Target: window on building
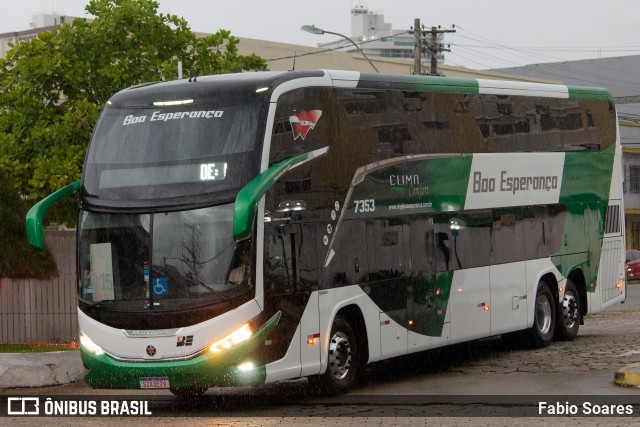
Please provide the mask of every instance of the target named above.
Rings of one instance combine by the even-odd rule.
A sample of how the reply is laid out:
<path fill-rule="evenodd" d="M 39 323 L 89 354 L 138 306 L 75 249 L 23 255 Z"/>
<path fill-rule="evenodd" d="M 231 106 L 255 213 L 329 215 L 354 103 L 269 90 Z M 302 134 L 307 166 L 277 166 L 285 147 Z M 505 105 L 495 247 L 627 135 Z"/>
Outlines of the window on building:
<path fill-rule="evenodd" d="M 623 192 L 624 194 L 628 193 L 628 191 L 629 183 L 627 178 L 628 174 L 628 169 L 627 165 L 624 165 L 623 168 Z"/>
<path fill-rule="evenodd" d="M 629 166 L 629 192 L 634 193 L 640 193 L 640 166 Z"/>

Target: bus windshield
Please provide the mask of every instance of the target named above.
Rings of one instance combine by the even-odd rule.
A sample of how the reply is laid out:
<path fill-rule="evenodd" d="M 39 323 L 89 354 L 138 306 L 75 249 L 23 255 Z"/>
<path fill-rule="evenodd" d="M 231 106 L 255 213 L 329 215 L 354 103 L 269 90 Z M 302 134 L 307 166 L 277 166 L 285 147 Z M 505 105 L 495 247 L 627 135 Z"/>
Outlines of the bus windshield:
<path fill-rule="evenodd" d="M 257 173 L 259 153 L 254 153 L 259 132 L 257 127 L 262 104 L 254 100 L 231 99 L 222 101 L 194 102 L 185 99 L 182 104 L 167 106 L 154 104 L 152 108 L 128 107 L 110 105 L 105 108 L 98 123 L 88 152 L 83 183 L 83 196 L 91 201 L 100 200 L 135 201 L 155 201 L 177 197 L 198 196 L 241 188 Z"/>
<path fill-rule="evenodd" d="M 80 220 L 79 266 L 81 275 L 79 296 L 84 308 L 98 306 L 112 311 L 129 312 L 164 312 L 183 311 L 218 303 L 233 308 L 239 297 L 246 296 L 253 290 L 252 267 L 248 241 L 236 243 L 232 237 L 233 204 L 188 211 L 148 214 L 115 214 L 82 212 Z"/>

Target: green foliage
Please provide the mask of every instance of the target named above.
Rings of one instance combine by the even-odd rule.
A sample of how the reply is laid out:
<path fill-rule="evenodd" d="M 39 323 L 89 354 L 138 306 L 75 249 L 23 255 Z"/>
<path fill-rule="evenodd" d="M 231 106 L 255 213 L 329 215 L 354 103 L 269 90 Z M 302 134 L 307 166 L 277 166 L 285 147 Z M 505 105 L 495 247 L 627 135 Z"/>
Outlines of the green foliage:
<path fill-rule="evenodd" d="M 20 199 L 13 188 L 8 187 L 9 181 L 4 173 L 0 170 L 0 218 L 2 218 L 2 225 L 0 229 L 0 277 L 48 279 L 57 275 L 57 269 L 54 259 L 49 251 L 37 252 L 30 247 L 27 241 L 24 218 L 28 209 L 26 203 Z"/>
<path fill-rule="evenodd" d="M 185 76 L 202 75 L 266 69 L 264 60 L 254 55 L 242 56 L 237 53 L 238 40 L 223 30 L 202 38 L 197 38 L 183 18 L 158 13 L 158 3 L 151 0 L 92 0 L 85 9 L 96 18 L 91 22 L 81 18 L 50 32 L 40 34 L 37 39 L 17 44 L 0 63 L 0 169 L 8 172 L 11 186 L 20 194 L 36 200 L 80 178 L 81 168 L 91 132 L 103 105 L 115 92 L 139 83 L 177 78 L 177 63 L 182 60 Z"/>
<path fill-rule="evenodd" d="M 91 22 L 81 18 L 49 32 L 39 34 L 37 39 L 18 43 L 8 53 L 6 59 L 0 59 L 0 171 L 3 177 L 0 183 L 4 196 L 6 191 L 13 192 L 12 203 L 22 203 L 17 195 L 28 198 L 31 203 L 80 178 L 82 165 L 92 130 L 104 104 L 116 92 L 130 86 L 146 82 L 177 78 L 178 61 L 182 61 L 185 75 L 190 76 L 266 69 L 265 61 L 255 55 L 243 56 L 237 54 L 238 41 L 225 30 L 203 38 L 197 38 L 183 18 L 158 13 L 158 3 L 151 0 L 91 0 L 85 9 L 96 18 Z M 48 220 L 71 222 L 75 220 L 75 203 L 71 199 L 53 209 L 47 216 Z M 3 222 L 0 231 L 12 237 L 11 244 L 24 240 L 24 222 L 12 224 L 15 229 L 6 231 L 7 224 Z M 0 260 L 3 264 L 11 258 L 12 246 L 0 245 Z"/>

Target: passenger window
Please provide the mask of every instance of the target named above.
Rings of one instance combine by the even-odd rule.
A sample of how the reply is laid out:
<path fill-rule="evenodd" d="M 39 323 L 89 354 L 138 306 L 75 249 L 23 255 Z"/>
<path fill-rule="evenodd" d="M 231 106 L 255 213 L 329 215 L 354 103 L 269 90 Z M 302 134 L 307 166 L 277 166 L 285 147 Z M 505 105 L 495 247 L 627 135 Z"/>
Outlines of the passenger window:
<path fill-rule="evenodd" d="M 524 259 L 524 226 L 522 218 L 521 209 L 517 208 L 509 209 L 497 209 L 493 210 L 493 220 L 491 230 L 491 264 L 497 264 L 520 261 Z"/>
<path fill-rule="evenodd" d="M 491 240 L 490 235 L 492 224 L 492 219 L 491 211 L 478 211 L 472 212 L 449 214 L 434 215 L 434 222 L 436 253 L 436 268 L 438 272 L 476 267 L 489 265 L 491 250 Z"/>

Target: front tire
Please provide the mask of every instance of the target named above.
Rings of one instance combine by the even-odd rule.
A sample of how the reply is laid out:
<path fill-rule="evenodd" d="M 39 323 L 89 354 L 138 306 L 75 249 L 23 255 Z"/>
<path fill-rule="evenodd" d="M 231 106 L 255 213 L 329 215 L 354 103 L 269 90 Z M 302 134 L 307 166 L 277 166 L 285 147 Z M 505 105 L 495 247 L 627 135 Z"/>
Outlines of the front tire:
<path fill-rule="evenodd" d="M 362 369 L 361 361 L 359 359 L 359 351 L 355 335 L 353 329 L 349 323 L 341 317 L 337 317 L 334 321 L 331 331 L 328 350 L 327 367 L 325 373 L 320 375 L 309 377 L 310 383 L 318 387 L 322 394 L 329 395 L 337 395 L 345 393 L 355 385 Z"/>
<path fill-rule="evenodd" d="M 581 320 L 581 311 L 580 298 L 576 288 L 571 280 L 567 280 L 564 297 L 562 301 L 559 302 L 558 309 L 558 320 L 556 330 L 556 336 L 559 340 L 568 341 L 572 341 L 578 333 L 579 327 Z"/>
<path fill-rule="evenodd" d="M 547 283 L 542 279 L 538 285 L 534 306 L 534 319 L 533 326 L 529 329 L 530 340 L 533 347 L 538 348 L 547 347 L 553 340 L 556 322 L 556 305 L 551 291 Z"/>

